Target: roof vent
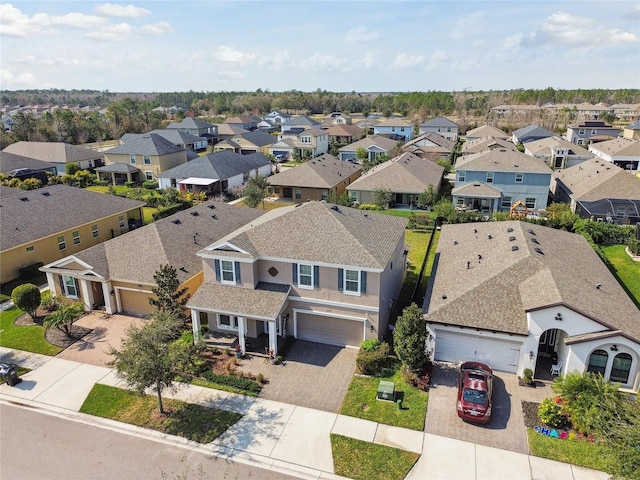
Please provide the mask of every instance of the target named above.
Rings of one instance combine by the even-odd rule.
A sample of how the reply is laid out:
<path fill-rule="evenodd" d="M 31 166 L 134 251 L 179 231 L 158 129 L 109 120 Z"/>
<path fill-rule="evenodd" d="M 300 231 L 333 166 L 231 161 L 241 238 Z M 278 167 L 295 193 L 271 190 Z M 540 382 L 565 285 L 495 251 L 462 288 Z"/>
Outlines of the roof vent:
<path fill-rule="evenodd" d="M 214 219 L 217 219 L 217 216 L 214 214 L 210 216 Z"/>
<path fill-rule="evenodd" d="M 536 234 L 532 229 L 528 229 L 527 232 L 530 234 L 535 236 Z"/>
<path fill-rule="evenodd" d="M 214 209 L 216 208 L 214 204 L 211 204 L 207 207 L 210 209 Z"/>
<path fill-rule="evenodd" d="M 509 239 L 509 241 L 515 241 L 516 239 L 516 237 L 514 236 L 510 236 Z"/>
<path fill-rule="evenodd" d="M 177 225 L 181 224 L 181 223 L 180 219 L 176 219 L 171 221 L 173 222 L 173 223 Z"/>
<path fill-rule="evenodd" d="M 454 245 L 458 245 L 458 241 L 456 240 L 454 240 L 453 243 Z"/>
<path fill-rule="evenodd" d="M 536 244 L 539 244 L 539 240 L 538 242 L 537 238 L 531 238 L 531 241 Z"/>
<path fill-rule="evenodd" d="M 488 234 L 487 237 L 489 240 L 493 238 L 491 234 Z"/>
<path fill-rule="evenodd" d="M 511 248 L 512 251 L 516 251 L 520 249 L 519 248 L 517 245 L 513 245 Z"/>
<path fill-rule="evenodd" d="M 508 227 L 507 230 L 507 232 L 513 232 L 513 228 L 512 227 Z"/>
<path fill-rule="evenodd" d="M 542 255 L 544 255 L 543 250 L 542 252 L 541 248 L 537 247 L 536 246 L 535 251 L 538 253 Z"/>
<path fill-rule="evenodd" d="M 519 165 L 518 164 L 514 164 L 515 169 L 516 168 L 519 168 Z"/>
<path fill-rule="evenodd" d="M 195 211 L 190 213 L 192 214 L 191 215 L 195 217 L 199 216 L 199 212 Z"/>
<path fill-rule="evenodd" d="M 602 284 L 598 283 L 597 285 L 596 283 L 596 289 L 600 290 L 602 288 Z"/>
<path fill-rule="evenodd" d="M 42 192 L 42 195 L 48 197 L 50 196 L 50 192 Z"/>

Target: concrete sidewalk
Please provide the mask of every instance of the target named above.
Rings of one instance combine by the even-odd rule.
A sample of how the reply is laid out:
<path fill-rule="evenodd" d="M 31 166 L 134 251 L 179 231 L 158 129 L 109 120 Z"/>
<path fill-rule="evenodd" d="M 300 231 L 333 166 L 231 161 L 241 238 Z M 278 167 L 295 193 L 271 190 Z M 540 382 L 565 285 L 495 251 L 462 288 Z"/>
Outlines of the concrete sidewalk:
<path fill-rule="evenodd" d="M 13 388 L 5 384 L 0 386 L 0 400 L 23 404 L 78 421 L 156 439 L 183 448 L 192 449 L 302 478 L 317 479 L 342 478 L 334 475 L 330 438 L 331 432 L 374 443 L 391 446 L 423 454 L 406 478 L 413 479 L 437 478 L 450 479 L 466 479 L 521 478 L 525 480 L 567 478 L 578 480 L 603 480 L 610 477 L 605 473 L 561 463 L 448 438 L 313 409 L 186 384 L 174 394 L 166 393 L 166 397 L 240 413 L 244 416 L 213 442 L 205 445 L 142 428 L 77 413 L 87 395 L 96 383 L 124 387 L 123 382 L 108 368 L 8 349 L 0 347 L 0 360 L 19 364 L 33 370 L 22 376 L 23 381 Z"/>

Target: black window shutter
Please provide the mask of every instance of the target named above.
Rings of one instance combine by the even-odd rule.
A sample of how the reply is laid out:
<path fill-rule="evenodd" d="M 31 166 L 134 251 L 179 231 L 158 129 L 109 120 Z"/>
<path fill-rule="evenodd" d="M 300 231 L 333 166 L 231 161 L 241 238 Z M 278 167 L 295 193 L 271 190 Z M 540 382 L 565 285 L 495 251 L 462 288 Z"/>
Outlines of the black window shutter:
<path fill-rule="evenodd" d="M 319 286 L 319 266 L 315 265 L 313 268 L 315 269 L 313 271 L 314 275 L 314 287 L 318 288 Z"/>
<path fill-rule="evenodd" d="M 338 268 L 338 289 L 339 291 L 343 291 L 343 282 L 344 270 L 340 268 L 339 270 Z"/>
<path fill-rule="evenodd" d="M 234 262 L 235 264 L 235 277 L 236 283 L 241 283 L 240 270 L 240 262 Z"/>
<path fill-rule="evenodd" d="M 214 259 L 214 264 L 216 279 L 219 283 L 221 279 L 221 274 L 220 261 L 216 259 L 215 261 Z"/>
<path fill-rule="evenodd" d="M 298 278 L 297 280 L 298 272 L 297 274 L 298 266 L 296 263 L 293 263 L 292 266 L 292 278 L 293 278 L 292 282 L 293 284 L 297 284 Z"/>
<path fill-rule="evenodd" d="M 78 280 L 74 278 L 74 282 L 76 290 L 76 296 L 79 298 L 81 298 L 81 293 L 79 288 L 79 284 Z"/>
<path fill-rule="evenodd" d="M 367 272 L 365 271 L 361 271 L 361 294 L 366 294 L 367 280 Z"/>
<path fill-rule="evenodd" d="M 61 290 L 61 295 L 65 296 L 65 288 L 64 279 L 62 275 L 58 275 L 59 282 Z"/>

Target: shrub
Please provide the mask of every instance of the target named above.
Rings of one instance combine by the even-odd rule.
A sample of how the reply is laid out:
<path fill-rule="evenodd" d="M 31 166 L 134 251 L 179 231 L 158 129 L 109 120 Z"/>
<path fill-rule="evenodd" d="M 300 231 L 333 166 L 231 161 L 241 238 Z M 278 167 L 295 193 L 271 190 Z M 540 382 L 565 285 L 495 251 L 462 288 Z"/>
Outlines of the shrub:
<path fill-rule="evenodd" d="M 388 343 L 380 343 L 377 348 L 370 350 L 361 349 L 358 354 L 356 360 L 356 364 L 359 372 L 365 375 L 380 375 L 386 368 L 390 368 L 396 359 L 391 354 L 391 349 Z"/>
<path fill-rule="evenodd" d="M 110 182 L 106 180 L 97 180 L 97 179 L 93 181 L 93 185 L 98 186 L 109 186 L 110 184 Z"/>
<path fill-rule="evenodd" d="M 361 204 L 357 207 L 361 210 L 379 211 L 383 210 L 383 208 L 377 205 L 371 204 Z"/>
<path fill-rule="evenodd" d="M 432 369 L 432 365 L 430 362 L 418 371 L 413 371 L 409 369 L 406 365 L 403 365 L 401 369 L 401 375 L 404 381 L 409 384 L 415 388 L 425 391 L 428 391 L 430 385 Z"/>
<path fill-rule="evenodd" d="M 41 307 L 48 312 L 53 312 L 57 310 L 63 305 L 61 301 L 55 296 L 49 296 L 48 298 L 44 299 L 41 303 Z"/>
<path fill-rule="evenodd" d="M 20 309 L 28 313 L 32 319 L 35 319 L 36 311 L 41 302 L 41 294 L 38 287 L 30 283 L 25 283 L 27 284 L 20 285 L 14 288 L 11 295 L 13 303 Z"/>
<path fill-rule="evenodd" d="M 157 189 L 158 187 L 158 182 L 149 180 L 145 180 L 147 181 L 142 182 L 142 187 L 146 189 L 153 190 Z"/>
<path fill-rule="evenodd" d="M 159 209 L 155 212 L 154 212 L 152 216 L 154 220 L 161 219 L 188 208 L 192 205 L 187 202 L 180 202 L 182 203 L 173 204 L 163 208 Z"/>
<path fill-rule="evenodd" d="M 533 377 L 533 373 L 532 369 L 528 368 L 525 368 L 523 372 L 522 382 L 527 385 L 532 385 L 534 382 Z"/>
<path fill-rule="evenodd" d="M 640 240 L 639 240 L 634 237 L 632 237 L 629 241 L 628 246 L 630 251 L 635 255 L 640 255 Z"/>
<path fill-rule="evenodd" d="M 210 382 L 233 387 L 246 391 L 257 393 L 261 392 L 261 384 L 257 381 L 232 375 L 225 375 L 217 374 L 210 370 L 203 374 L 204 378 Z"/>
<path fill-rule="evenodd" d="M 556 428 L 563 426 L 567 423 L 567 419 L 565 415 L 563 415 L 561 405 L 551 398 L 546 398 L 540 403 L 538 410 L 538 416 L 545 425 Z"/>
<path fill-rule="evenodd" d="M 381 344 L 380 340 L 376 339 L 370 339 L 362 342 L 361 347 L 361 349 L 368 352 L 374 350 L 378 349 Z"/>
<path fill-rule="evenodd" d="M 130 181 L 128 181 L 124 183 L 124 186 L 127 188 L 134 188 L 136 186 L 136 182 Z"/>

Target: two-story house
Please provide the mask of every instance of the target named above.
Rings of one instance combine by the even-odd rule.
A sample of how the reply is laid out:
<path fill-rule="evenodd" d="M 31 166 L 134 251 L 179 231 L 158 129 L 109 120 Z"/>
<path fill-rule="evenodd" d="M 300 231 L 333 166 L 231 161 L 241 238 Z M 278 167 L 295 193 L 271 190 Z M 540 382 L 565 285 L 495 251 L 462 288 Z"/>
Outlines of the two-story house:
<path fill-rule="evenodd" d="M 539 140 L 555 136 L 555 133 L 537 125 L 531 125 L 515 130 L 512 134 L 512 142 L 517 145 L 524 144 L 528 142 Z"/>
<path fill-rule="evenodd" d="M 208 139 L 204 137 L 199 137 L 189 133 L 187 131 L 176 129 L 158 129 L 147 132 L 149 133 L 158 134 L 175 145 L 186 150 L 196 152 L 206 149 L 208 143 Z M 137 134 L 126 133 L 121 137 L 120 142 L 125 143 L 132 138 L 134 138 Z"/>
<path fill-rule="evenodd" d="M 360 159 L 357 157 L 356 153 L 359 148 L 364 148 L 367 152 L 367 158 L 369 161 L 373 161 L 382 155 L 390 155 L 396 147 L 398 142 L 385 136 L 377 135 L 369 136 L 338 149 L 338 155 L 340 160 L 347 160 L 353 162 L 359 163 Z"/>
<path fill-rule="evenodd" d="M 636 140 L 625 138 L 619 138 L 589 145 L 588 150 L 596 156 L 616 165 L 626 170 L 640 172 L 640 140 Z"/>
<path fill-rule="evenodd" d="M 321 123 L 307 116 L 298 116 L 296 117 L 292 117 L 288 120 L 281 124 L 281 132 L 283 133 L 287 132 L 292 129 L 300 128 L 305 129 L 321 129 Z"/>
<path fill-rule="evenodd" d="M 475 210 L 489 214 L 495 211 L 508 211 L 518 201 L 523 202 L 527 210 L 532 212 L 545 209 L 547 205 L 552 172 L 551 168 L 541 160 L 521 153 L 503 149 L 495 150 L 459 157 L 455 165 L 456 171 L 455 187 L 452 191 L 453 203 L 458 208 Z"/>
<path fill-rule="evenodd" d="M 279 125 L 288 122 L 291 118 L 291 116 L 287 114 L 277 110 L 272 110 L 271 112 L 263 117 L 263 121 L 267 122 L 271 125 Z"/>
<path fill-rule="evenodd" d="M 195 136 L 200 137 L 207 138 L 210 143 L 214 143 L 216 140 L 218 135 L 217 126 L 214 124 L 206 121 L 191 117 L 186 117 L 180 122 L 174 122 L 169 124 L 166 128 L 180 130 Z"/>
<path fill-rule="evenodd" d="M 604 141 L 613 139 L 619 136 L 620 130 L 604 121 L 598 120 L 587 120 L 585 121 L 576 123 L 567 127 L 566 139 L 572 143 L 580 145 L 587 145 L 590 143 L 597 141 Z"/>
<path fill-rule="evenodd" d="M 488 137 L 493 137 L 497 139 L 501 139 L 505 140 L 510 138 L 510 136 L 500 129 L 494 126 L 486 124 L 470 130 L 466 132 L 465 138 L 467 142 L 481 138 Z"/>
<path fill-rule="evenodd" d="M 554 136 L 540 140 L 528 142 L 524 145 L 525 150 L 524 153 L 544 160 L 546 164 L 555 169 L 562 169 L 572 167 L 595 156 L 582 146 L 570 142 L 558 136 Z"/>
<path fill-rule="evenodd" d="M 261 119 L 257 117 L 253 116 L 246 116 L 241 116 L 228 117 L 224 122 L 225 124 L 241 128 L 250 131 L 256 130 L 259 123 Z"/>
<path fill-rule="evenodd" d="M 236 135 L 226 140 L 220 142 L 214 146 L 214 152 L 225 150 L 230 150 L 242 154 L 250 154 L 258 152 L 265 153 L 263 154 L 269 153 L 269 147 L 278 141 L 277 137 L 271 134 L 261 130 L 256 130 Z"/>
<path fill-rule="evenodd" d="M 207 321 L 209 331 L 237 334 L 241 351 L 246 351 L 252 338 L 267 334 L 269 348 L 277 354 L 279 338 L 290 335 L 303 340 L 358 348 L 364 339 L 381 339 L 387 331 L 390 311 L 397 298 L 405 274 L 406 258 L 404 234 L 408 220 L 314 201 L 294 206 L 275 209 L 198 252 L 203 262 L 204 282 L 187 303 L 191 311 L 194 338 L 200 338 L 202 321 Z"/>
<path fill-rule="evenodd" d="M 308 158 L 312 158 L 327 153 L 329 148 L 328 134 L 326 130 L 311 128 L 302 130 L 301 128 L 291 128 L 282 132 L 278 137 L 278 141 L 269 147 L 269 152 L 277 156 L 282 155 L 287 156 L 291 158 L 296 156 L 301 159 Z"/>
<path fill-rule="evenodd" d="M 379 135 L 383 135 L 395 140 L 401 140 L 408 143 L 413 137 L 413 125 L 400 118 L 390 118 L 380 122 L 373 126 L 373 133 Z"/>
<path fill-rule="evenodd" d="M 439 116 L 426 121 L 419 125 L 419 134 L 434 133 L 439 134 L 448 140 L 457 143 L 459 127 L 456 123 L 446 118 L 446 117 Z"/>

